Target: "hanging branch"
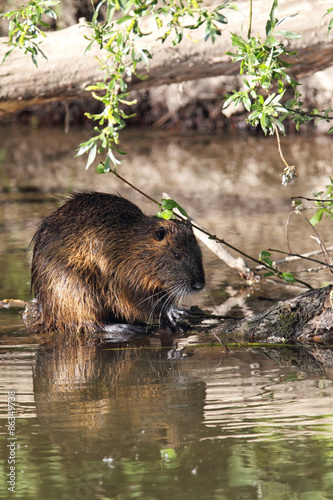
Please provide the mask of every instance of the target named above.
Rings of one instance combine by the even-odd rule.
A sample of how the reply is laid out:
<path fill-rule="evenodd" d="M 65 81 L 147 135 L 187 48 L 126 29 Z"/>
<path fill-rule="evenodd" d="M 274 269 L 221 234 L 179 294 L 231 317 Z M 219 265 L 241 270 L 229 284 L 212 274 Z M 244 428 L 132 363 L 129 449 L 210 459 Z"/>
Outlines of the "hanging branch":
<path fill-rule="evenodd" d="M 329 268 L 332 270 L 333 269 L 333 265 L 320 261 L 309 256 L 312 255 L 316 253 L 322 253 L 322 250 L 315 252 L 311 252 L 308 254 L 302 254 L 287 252 L 281 250 L 268 248 L 269 253 L 270 252 L 279 253 L 287 256 L 286 259 L 276 262 L 276 264 L 280 264 L 289 261 L 299 259 L 311 261 Z M 330 247 L 325 250 L 333 250 L 333 247 Z"/>
<path fill-rule="evenodd" d="M 302 211 L 301 207 L 296 206 L 294 211 L 290 213 L 286 226 L 286 235 L 289 253 L 289 254 L 293 255 L 290 248 L 288 234 L 288 229 L 290 220 L 292 216 L 292 215 L 297 214 L 301 215 L 311 228 L 313 232 L 314 232 L 316 236 L 316 240 L 320 246 L 323 254 L 326 261 L 327 266 L 333 274 L 333 261 L 330 255 L 329 255 L 325 244 L 321 238 L 318 232 L 314 226 L 310 221 L 304 214 Z M 322 264 L 326 263 L 320 262 L 318 263 Z"/>
<path fill-rule="evenodd" d="M 194 222 L 192 222 L 192 227 L 206 235 L 210 239 L 214 240 L 219 243 L 233 250 L 247 259 L 252 261 L 264 267 L 269 271 L 268 275 L 273 275 L 284 281 L 293 282 L 297 282 L 305 286 L 310 289 L 312 289 L 311 285 L 303 281 L 296 278 L 289 273 L 281 272 L 268 262 L 271 261 L 264 255 L 260 260 L 244 252 L 225 240 L 214 235 Z M 188 217 L 184 209 L 172 200 L 162 200 L 162 202 L 159 202 L 141 190 L 117 173 L 116 169 L 111 169 L 108 171 L 116 176 L 116 177 L 124 182 L 136 191 L 154 203 L 163 211 L 166 206 L 165 212 L 169 212 L 165 218 L 171 218 L 173 214 L 183 221 L 186 221 Z M 168 209 L 172 206 L 179 209 L 181 213 L 177 213 L 173 210 Z M 171 201 L 172 205 L 168 204 Z"/>

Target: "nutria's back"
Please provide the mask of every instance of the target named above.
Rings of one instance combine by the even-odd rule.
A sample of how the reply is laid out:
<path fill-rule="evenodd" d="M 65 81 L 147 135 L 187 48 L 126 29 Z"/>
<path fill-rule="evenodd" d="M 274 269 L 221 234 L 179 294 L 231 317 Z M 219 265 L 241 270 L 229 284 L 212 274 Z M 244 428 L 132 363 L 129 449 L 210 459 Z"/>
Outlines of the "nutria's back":
<path fill-rule="evenodd" d="M 136 205 L 121 197 L 108 194 L 91 192 L 75 194 L 41 223 L 33 239 L 32 285 L 40 310 L 39 324 L 46 330 L 71 331 L 101 331 L 106 324 L 117 321 L 133 322 L 138 319 L 152 320 L 153 316 L 166 315 L 178 299 L 190 292 L 202 289 L 205 283 L 201 252 L 189 224 L 174 220 L 163 220 L 153 216 L 146 216 Z"/>

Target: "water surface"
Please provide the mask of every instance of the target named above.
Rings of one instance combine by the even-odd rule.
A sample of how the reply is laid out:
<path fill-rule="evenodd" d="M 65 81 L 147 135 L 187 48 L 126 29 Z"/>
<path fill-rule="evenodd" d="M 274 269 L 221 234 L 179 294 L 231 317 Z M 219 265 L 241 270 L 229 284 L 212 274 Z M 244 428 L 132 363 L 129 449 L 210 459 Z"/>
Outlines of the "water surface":
<path fill-rule="evenodd" d="M 280 346 L 268 348 L 230 346 L 229 353 L 208 334 L 192 331 L 189 336 L 158 336 L 121 347 L 86 345 L 49 342 L 40 346 L 40 339 L 23 333 L 18 309 L 1 309 L 0 314 L 0 498 L 41 499 L 132 499 L 305 500 L 333 500 L 333 367 L 330 350 Z M 128 131 L 121 146 L 130 152 L 120 173 L 159 200 L 166 190 L 204 226 L 255 257 L 265 246 L 287 250 L 284 232 L 290 209 L 290 196 L 309 196 L 309 189 L 323 189 L 332 171 L 332 139 L 319 136 L 290 136 L 284 140 L 287 159 L 298 166 L 299 176 L 291 186 L 281 189 L 279 174 L 282 169 L 274 140 L 254 137 L 177 136 L 141 131 Z M 92 169 L 85 173 L 82 158 L 72 158 L 85 132 L 73 129 L 68 136 L 58 129 L 33 130 L 17 127 L 1 129 L 0 138 L 0 298 L 28 300 L 31 296 L 28 246 L 39 222 L 59 201 L 58 196 L 74 189 L 96 189 L 123 194 L 138 204 L 148 213 L 154 213 L 154 206 L 111 176 L 97 176 Z M 275 300 L 298 294 L 302 290 L 290 285 L 263 282 L 253 289 L 246 287 L 236 272 L 228 268 L 208 251 L 204 250 L 208 289 L 189 299 L 188 303 L 220 306 L 221 313 L 243 317 L 268 307 Z M 289 227 L 289 243 L 297 253 L 318 248 L 301 217 L 293 216 Z M 15 436 L 15 493 L 8 491 L 10 443 Z M 8 394 L 15 394 L 16 435 L 11 436 L 8 424 Z M 331 274 L 323 270 L 313 275 L 300 274 L 315 287 L 331 282 Z M 327 221 L 319 229 L 328 246 L 332 244 L 331 226 Z M 182 359 L 172 359 L 170 348 L 184 348 Z M 305 263 L 296 263 L 286 268 L 301 269 Z"/>

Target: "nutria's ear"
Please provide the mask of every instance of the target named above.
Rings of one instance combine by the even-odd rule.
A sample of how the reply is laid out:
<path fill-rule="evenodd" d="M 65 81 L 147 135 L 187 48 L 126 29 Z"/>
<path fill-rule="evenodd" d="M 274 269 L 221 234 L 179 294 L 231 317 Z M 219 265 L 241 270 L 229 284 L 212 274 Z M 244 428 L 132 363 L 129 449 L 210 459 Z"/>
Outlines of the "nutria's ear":
<path fill-rule="evenodd" d="M 160 226 L 155 232 L 155 238 L 157 241 L 161 241 L 165 238 L 167 230 L 166 229 L 164 226 Z"/>

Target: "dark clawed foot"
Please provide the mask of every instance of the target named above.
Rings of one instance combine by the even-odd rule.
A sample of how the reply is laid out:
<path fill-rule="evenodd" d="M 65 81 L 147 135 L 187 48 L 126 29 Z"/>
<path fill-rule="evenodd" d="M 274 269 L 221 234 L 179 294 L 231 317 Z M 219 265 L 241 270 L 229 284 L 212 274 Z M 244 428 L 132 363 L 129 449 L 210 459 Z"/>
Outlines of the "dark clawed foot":
<path fill-rule="evenodd" d="M 167 320 L 172 331 L 180 330 L 181 331 L 188 331 L 191 327 L 185 319 L 189 319 L 190 315 L 189 311 L 183 308 L 174 306 L 167 311 L 166 316 Z"/>

